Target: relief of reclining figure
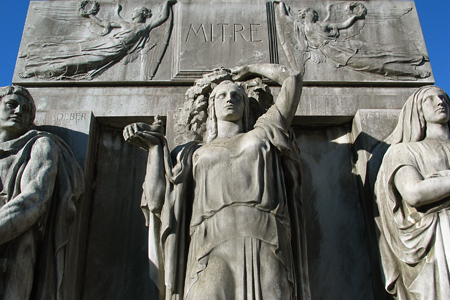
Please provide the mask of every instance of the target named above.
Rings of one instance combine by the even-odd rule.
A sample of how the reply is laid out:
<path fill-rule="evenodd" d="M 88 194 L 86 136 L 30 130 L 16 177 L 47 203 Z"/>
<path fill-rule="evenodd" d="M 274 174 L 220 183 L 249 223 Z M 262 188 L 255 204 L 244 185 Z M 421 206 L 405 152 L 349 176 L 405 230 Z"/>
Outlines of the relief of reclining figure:
<path fill-rule="evenodd" d="M 368 72 L 390 77 L 411 78 L 409 79 L 425 78 L 431 76 L 430 72 L 418 68 L 428 61 L 428 57 L 410 45 L 393 45 L 373 43 L 362 41 L 359 36 L 366 23 L 370 21 L 381 25 L 384 20 L 398 19 L 409 12 L 410 10 L 393 9 L 391 12 L 387 10 L 381 15 L 372 16 L 362 2 L 348 2 L 344 8 L 342 3 L 328 5 L 328 15 L 323 21 L 319 20 L 319 15 L 317 11 L 311 8 L 299 9 L 297 16 L 293 15 L 290 8 L 282 2 L 274 1 L 277 5 L 276 10 L 276 20 L 278 37 L 292 68 L 303 71 L 306 62 L 310 59 L 317 64 L 329 61 L 333 62 L 337 68 L 341 67 L 363 72 Z M 333 22 L 329 20 L 336 15 L 340 21 Z"/>
<path fill-rule="evenodd" d="M 80 16 L 87 18 L 105 29 L 100 36 L 79 41 L 39 42 L 34 42 L 28 45 L 26 49 L 19 57 L 26 59 L 25 70 L 19 75 L 23 78 L 29 78 L 34 77 L 56 79 L 91 79 L 97 76 L 107 69 L 120 61 L 125 64 L 133 61 L 138 58 L 141 52 L 147 55 L 151 50 L 152 54 L 147 63 L 147 79 L 152 79 L 164 54 L 172 28 L 172 22 L 166 26 L 165 37 L 159 38 L 152 38 L 150 34 L 153 29 L 163 24 L 172 15 L 170 7 L 177 1 L 169 0 L 162 4 L 160 13 L 156 18 L 152 18 L 152 11 L 144 7 L 136 8 L 132 15 L 132 22 L 125 21 L 120 15 L 121 6 L 119 5 L 117 11 L 117 21 L 110 22 L 101 20 L 96 16 L 100 8 L 97 2 L 85 0 L 79 3 L 79 11 Z M 55 10 L 41 11 L 42 15 L 50 17 L 59 12 Z M 76 13 L 72 10 L 67 13 Z"/>

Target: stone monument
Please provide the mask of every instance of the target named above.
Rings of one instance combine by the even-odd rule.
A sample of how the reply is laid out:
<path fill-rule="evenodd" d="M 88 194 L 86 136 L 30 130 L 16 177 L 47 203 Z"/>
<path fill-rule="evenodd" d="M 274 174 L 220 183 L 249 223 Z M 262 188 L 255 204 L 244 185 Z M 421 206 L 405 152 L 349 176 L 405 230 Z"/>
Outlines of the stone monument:
<path fill-rule="evenodd" d="M 170 156 L 169 151 L 197 139 L 209 130 L 208 111 L 209 97 L 215 85 L 236 75 L 234 67 L 265 64 L 285 66 L 303 76 L 301 101 L 292 107 L 288 118 L 295 140 L 288 144 L 300 148 L 301 177 L 292 181 L 281 165 L 270 168 L 292 186 L 300 186 L 302 205 L 298 210 L 289 210 L 291 223 L 305 215 L 306 235 L 298 234 L 295 238 L 306 238 L 307 257 L 300 257 L 301 248 L 292 251 L 293 262 L 307 260 L 311 299 L 386 299 L 376 227 L 371 170 L 367 167 L 374 148 L 392 132 L 405 101 L 417 88 L 435 83 L 433 77 L 415 6 L 413 1 L 267 1 L 181 0 L 177 1 L 149 0 L 85 0 L 81 1 L 31 1 L 12 82 L 27 88 L 36 100 L 36 125 L 63 138 L 83 167 L 86 179 L 84 198 L 80 203 L 74 226 L 76 232 L 67 255 L 72 258 L 67 265 L 66 299 L 159 299 L 162 279 L 152 271 L 160 267 L 147 253 L 160 247 L 153 242 L 157 232 L 148 229 L 153 217 L 164 216 L 148 202 L 147 193 L 160 193 L 178 185 L 173 183 L 148 187 L 153 161 L 146 159 L 152 154 L 125 141 L 122 134 L 125 127 L 134 123 L 153 124 L 145 128 L 164 142 L 163 153 L 165 168 L 157 168 L 159 175 L 177 171 L 167 167 L 178 159 Z M 260 78 L 245 78 L 242 85 L 251 107 L 247 125 L 271 114 L 270 104 L 286 97 L 285 85 L 272 74 L 260 73 Z M 187 265 L 180 272 L 192 272 L 190 262 L 202 260 L 200 240 L 197 236 L 189 245 L 171 235 L 173 242 L 192 247 L 178 250 L 187 255 L 194 255 L 178 266 Z M 180 147 L 178 155 L 193 153 L 193 161 L 213 156 L 206 149 L 221 141 L 212 134 L 196 152 Z M 287 193 L 285 198 L 270 199 L 271 203 L 284 204 L 296 189 L 279 188 L 287 185 L 280 181 L 265 188 Z M 194 203 L 186 206 L 186 216 L 205 216 Z M 231 159 L 225 163 L 238 168 L 240 177 L 253 171 Z M 228 187 L 207 176 L 206 183 L 218 191 Z M 186 238 L 195 219 L 191 217 L 181 230 Z M 283 151 L 262 147 L 282 161 Z M 236 139 L 261 129 L 248 127 Z M 185 197 L 199 193 L 198 189 L 189 187 Z M 140 208 L 142 201 L 152 213 L 144 215 Z M 230 175 L 211 170 L 226 182 Z M 215 251 L 230 254 L 225 248 L 209 247 Z M 257 220 L 249 217 L 246 221 L 254 228 Z M 185 173 L 199 179 L 187 165 Z M 237 87 L 231 84 L 217 86 L 231 90 Z M 224 195 L 217 195 L 218 203 L 225 203 Z M 259 192 L 265 194 L 261 184 L 254 184 Z M 275 231 L 279 240 L 283 239 L 278 226 Z M 243 239 L 239 249 L 246 247 L 247 239 Z M 251 180 L 260 180 L 259 170 Z M 269 267 L 262 262 L 251 266 Z M 235 264 L 242 258 L 232 255 Z M 191 197 L 194 202 L 206 197 Z M 190 290 L 197 294 L 195 283 Z M 215 286 L 210 292 L 221 292 Z M 181 278 L 183 273 L 172 273 Z"/>

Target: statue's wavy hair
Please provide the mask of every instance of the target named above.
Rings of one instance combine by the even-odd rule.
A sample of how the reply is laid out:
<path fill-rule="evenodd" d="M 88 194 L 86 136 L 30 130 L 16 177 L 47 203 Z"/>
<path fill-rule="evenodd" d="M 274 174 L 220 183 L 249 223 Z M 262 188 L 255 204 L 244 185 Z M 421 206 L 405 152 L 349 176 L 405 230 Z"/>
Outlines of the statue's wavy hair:
<path fill-rule="evenodd" d="M 206 142 L 210 142 L 217 137 L 217 120 L 214 106 L 216 93 L 215 88 L 221 84 L 231 84 L 236 85 L 240 94 L 244 100 L 244 108 L 243 123 L 244 131 L 252 130 L 255 120 L 273 104 L 273 98 L 268 86 L 264 84 L 260 78 L 255 78 L 245 82 L 233 82 L 232 77 L 231 70 L 222 68 L 213 71 L 196 80 L 194 86 L 188 89 L 185 95 L 185 100 L 183 104 L 174 115 L 176 132 L 175 143 L 179 145 L 191 141 Z"/>
<path fill-rule="evenodd" d="M 152 17 L 152 13 L 151 9 L 149 9 L 145 7 L 138 7 L 140 8 L 136 8 L 135 11 L 137 10 L 141 10 L 140 11 L 143 17 L 145 17 L 147 19 Z"/>
<path fill-rule="evenodd" d="M 305 18 L 307 13 L 311 11 L 314 15 L 314 19 L 315 21 L 319 21 L 319 15 L 317 11 L 313 9 L 308 7 L 309 8 L 298 9 L 298 15 L 303 19 Z"/>
<path fill-rule="evenodd" d="M 29 110 L 30 117 L 28 127 L 31 128 L 33 124 L 35 118 L 36 112 L 36 108 L 35 103 L 33 98 L 27 89 L 21 86 L 16 85 L 12 85 L 10 86 L 0 87 L 0 100 L 4 97 L 8 95 L 13 95 L 13 94 L 21 96 L 27 100 L 30 106 L 30 112 Z"/>

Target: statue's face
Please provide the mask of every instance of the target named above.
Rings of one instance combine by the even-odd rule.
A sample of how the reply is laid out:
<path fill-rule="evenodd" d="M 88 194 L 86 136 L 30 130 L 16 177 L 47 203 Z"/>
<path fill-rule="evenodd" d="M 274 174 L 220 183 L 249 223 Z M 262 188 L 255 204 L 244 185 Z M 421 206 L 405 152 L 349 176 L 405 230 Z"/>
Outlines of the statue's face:
<path fill-rule="evenodd" d="M 423 102 L 422 103 L 422 108 L 425 119 L 427 123 L 442 123 L 440 124 L 448 123 L 449 119 L 449 106 L 445 99 L 445 95 L 441 90 L 431 89 L 425 93 Z"/>
<path fill-rule="evenodd" d="M 131 16 L 133 21 L 138 22 L 144 22 L 146 18 L 144 16 L 144 9 L 142 8 L 136 8 L 133 12 Z"/>
<path fill-rule="evenodd" d="M 303 12 L 302 17 L 308 22 L 312 22 L 314 23 L 318 21 L 318 16 L 317 12 L 311 9 L 307 9 L 307 10 Z"/>
<path fill-rule="evenodd" d="M 30 104 L 27 99 L 22 96 L 15 94 L 5 96 L 1 99 L 0 108 L 0 130 L 4 130 L 16 133 L 20 135 L 25 133 L 29 129 L 30 123 L 31 108 Z"/>
<path fill-rule="evenodd" d="M 135 9 L 132 14 L 131 16 L 133 21 L 134 20 L 138 19 L 142 17 L 142 13 L 141 13 L 140 9 Z"/>
<path fill-rule="evenodd" d="M 220 84 L 215 88 L 216 92 L 214 105 L 217 119 L 225 121 L 231 121 L 231 122 L 240 120 L 243 118 L 244 110 L 245 105 L 243 96 L 241 94 L 239 87 L 235 84 Z"/>

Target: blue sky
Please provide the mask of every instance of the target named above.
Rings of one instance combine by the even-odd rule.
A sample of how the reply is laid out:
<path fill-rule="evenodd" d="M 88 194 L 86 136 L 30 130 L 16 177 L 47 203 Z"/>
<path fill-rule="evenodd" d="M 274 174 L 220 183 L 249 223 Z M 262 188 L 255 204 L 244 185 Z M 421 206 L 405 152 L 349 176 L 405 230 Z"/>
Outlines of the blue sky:
<path fill-rule="evenodd" d="M 433 71 L 437 85 L 450 93 L 450 78 L 447 74 L 450 70 L 450 40 L 447 25 L 444 21 L 450 16 L 450 0 L 434 0 L 430 1 L 422 0 L 415 1 L 427 47 Z M 29 2 L 28 0 L 0 0 L 0 11 L 2 11 L 2 16 L 0 19 L 0 39 L 2 43 L 0 50 L 0 66 L 2 66 L 2 71 L 0 74 L 0 87 L 11 84 L 14 69 Z"/>

